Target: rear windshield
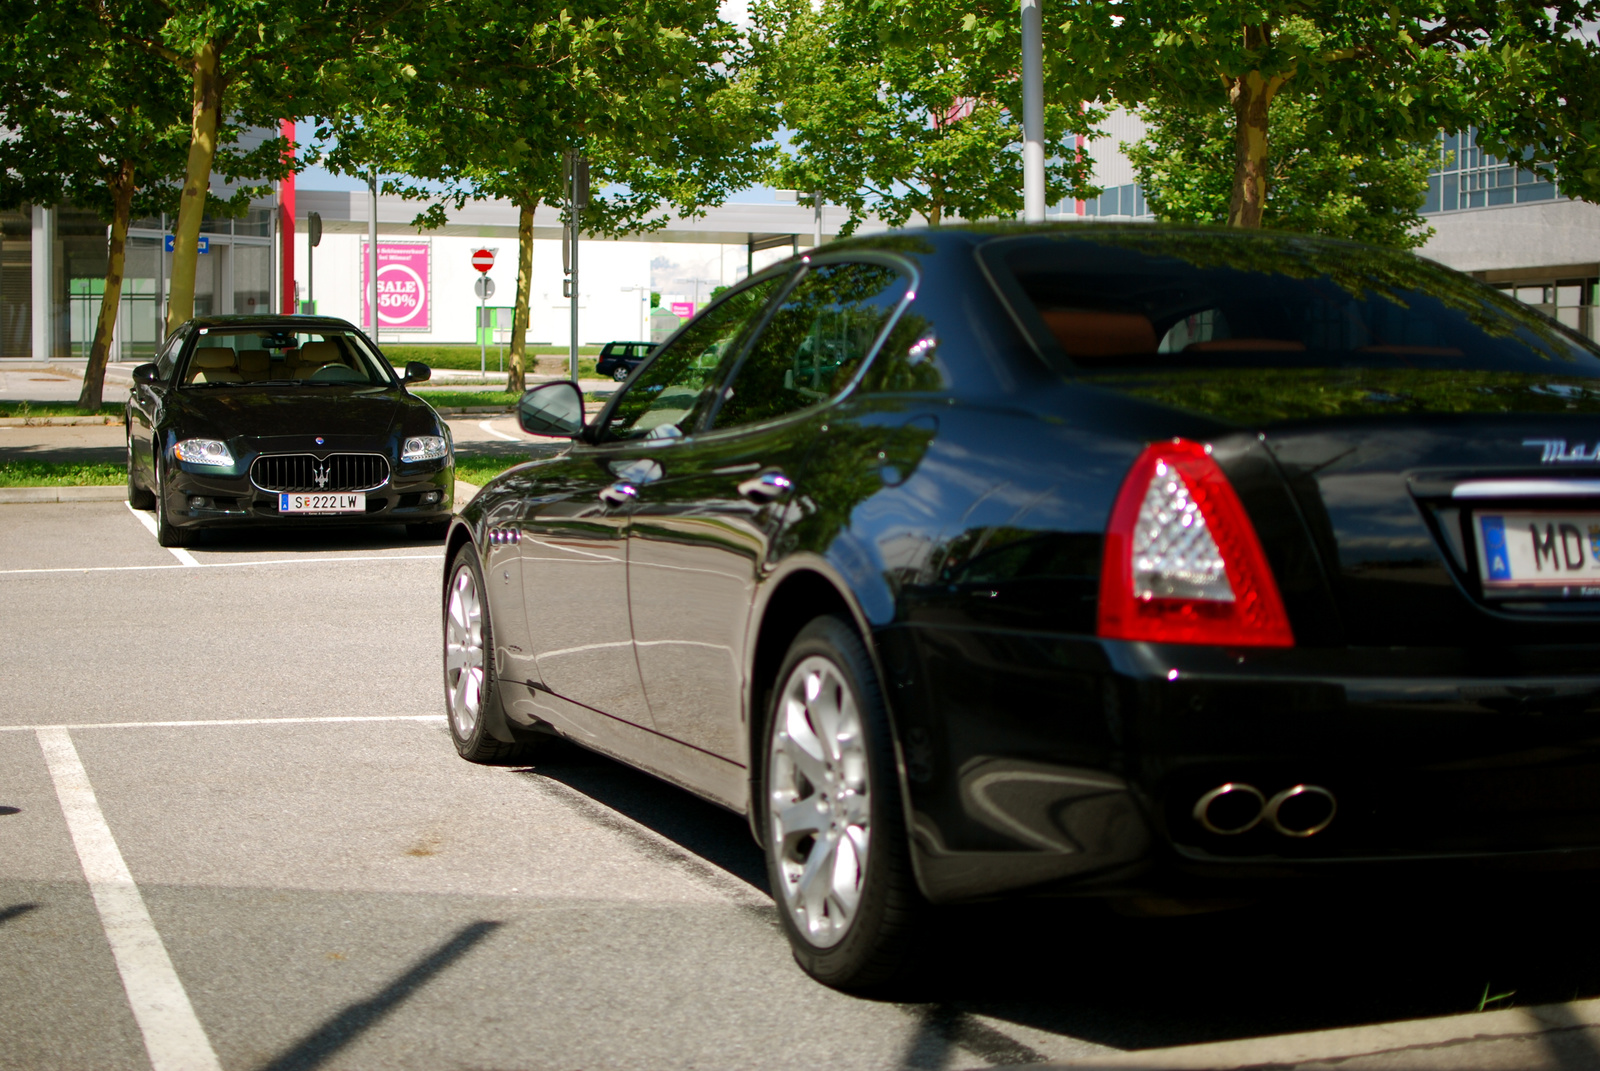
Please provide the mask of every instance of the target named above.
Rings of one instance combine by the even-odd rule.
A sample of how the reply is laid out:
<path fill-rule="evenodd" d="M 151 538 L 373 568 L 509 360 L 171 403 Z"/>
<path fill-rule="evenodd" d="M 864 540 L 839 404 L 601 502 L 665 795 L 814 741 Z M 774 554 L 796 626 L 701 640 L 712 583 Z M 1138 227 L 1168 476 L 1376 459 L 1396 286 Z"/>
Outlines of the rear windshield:
<path fill-rule="evenodd" d="M 316 331 L 274 330 L 257 326 L 249 329 L 201 328 L 179 377 L 185 387 L 226 389 L 273 388 L 312 388 L 332 385 L 389 386 L 394 382 L 387 364 L 357 332 L 326 329 Z"/>
<path fill-rule="evenodd" d="M 1592 343 L 1486 285 L 1404 253 L 1296 237 L 1213 233 L 1141 227 L 1092 234 L 1006 238 L 988 243 L 981 252 L 990 274 L 1048 362 L 1071 374 L 1173 370 L 1178 372 L 1241 368 L 1299 371 L 1374 369 L 1445 371 L 1600 379 L 1600 352 Z"/>

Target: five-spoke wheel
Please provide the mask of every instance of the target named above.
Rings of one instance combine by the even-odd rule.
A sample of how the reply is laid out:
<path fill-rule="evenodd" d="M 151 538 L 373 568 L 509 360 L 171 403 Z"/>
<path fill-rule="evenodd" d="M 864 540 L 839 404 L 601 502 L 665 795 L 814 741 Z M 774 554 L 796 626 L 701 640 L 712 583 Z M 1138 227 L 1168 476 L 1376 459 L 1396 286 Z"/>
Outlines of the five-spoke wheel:
<path fill-rule="evenodd" d="M 482 575 L 475 548 L 470 542 L 461 546 L 453 558 L 444 597 L 444 681 L 447 717 L 451 735 L 459 754 L 470 761 L 484 763 L 509 761 L 525 754 L 530 744 L 498 740 L 489 729 L 491 718 L 503 724 L 498 683 L 495 672 L 492 617 L 483 595 Z"/>

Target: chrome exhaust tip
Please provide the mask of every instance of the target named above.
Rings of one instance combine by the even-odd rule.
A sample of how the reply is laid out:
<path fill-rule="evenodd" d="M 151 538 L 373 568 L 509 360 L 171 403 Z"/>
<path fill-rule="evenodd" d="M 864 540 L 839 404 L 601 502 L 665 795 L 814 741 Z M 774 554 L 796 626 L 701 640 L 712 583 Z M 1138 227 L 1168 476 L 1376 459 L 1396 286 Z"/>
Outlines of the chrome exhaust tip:
<path fill-rule="evenodd" d="M 1327 828 L 1337 814 L 1337 802 L 1332 792 L 1320 786 L 1299 784 L 1275 794 L 1267 803 L 1262 816 L 1278 833 L 1295 838 L 1307 838 Z"/>
<path fill-rule="evenodd" d="M 1262 820 L 1266 806 L 1265 796 L 1251 784 L 1229 782 L 1212 789 L 1199 798 L 1193 809 L 1193 818 L 1208 832 L 1227 836 L 1243 834 L 1253 828 Z"/>

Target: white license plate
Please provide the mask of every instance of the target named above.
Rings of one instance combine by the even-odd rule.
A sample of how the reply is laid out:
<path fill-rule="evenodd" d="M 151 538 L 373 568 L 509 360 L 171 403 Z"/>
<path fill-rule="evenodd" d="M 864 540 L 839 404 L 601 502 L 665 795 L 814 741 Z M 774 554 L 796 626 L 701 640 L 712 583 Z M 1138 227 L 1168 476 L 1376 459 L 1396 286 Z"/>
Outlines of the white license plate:
<path fill-rule="evenodd" d="M 1600 596 L 1600 513 L 1516 513 L 1479 513 L 1475 514 L 1480 571 L 1486 592 L 1505 594 L 1520 588 L 1568 589 L 1561 594 L 1572 596 Z"/>
<path fill-rule="evenodd" d="M 323 514 L 364 513 L 366 509 L 365 495 L 361 493 L 280 493 L 279 513 L 310 513 Z"/>

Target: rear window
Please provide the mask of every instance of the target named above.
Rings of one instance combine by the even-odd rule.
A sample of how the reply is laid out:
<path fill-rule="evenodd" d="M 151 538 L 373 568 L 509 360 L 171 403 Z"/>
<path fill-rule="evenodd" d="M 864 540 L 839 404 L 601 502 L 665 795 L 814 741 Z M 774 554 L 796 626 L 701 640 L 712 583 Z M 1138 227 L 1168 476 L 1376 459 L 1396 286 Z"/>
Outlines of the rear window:
<path fill-rule="evenodd" d="M 1142 227 L 1095 233 L 998 239 L 980 253 L 1007 302 L 1046 360 L 1063 372 L 1077 375 L 1160 370 L 1179 372 L 1243 368 L 1294 371 L 1380 369 L 1487 374 L 1491 387 L 1500 375 L 1600 379 L 1600 353 L 1593 344 L 1486 285 L 1404 253 L 1289 236 L 1224 234 Z"/>

